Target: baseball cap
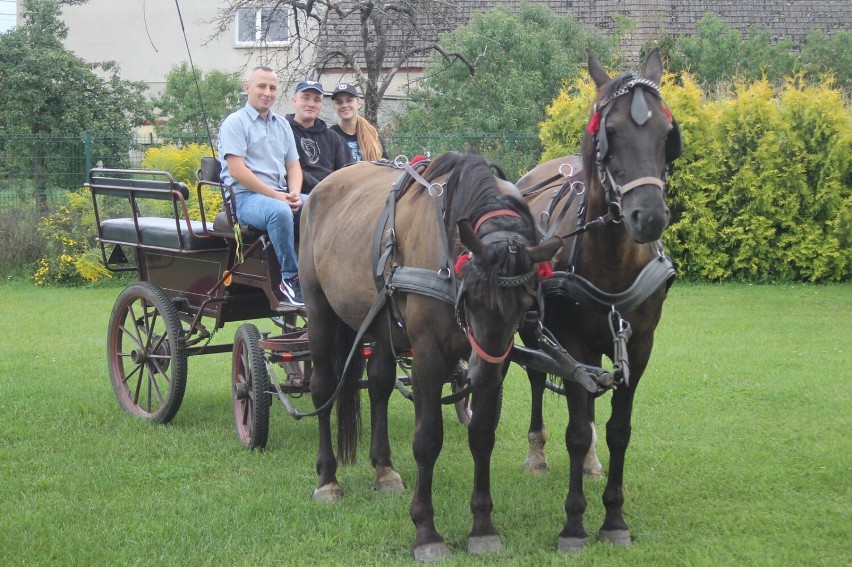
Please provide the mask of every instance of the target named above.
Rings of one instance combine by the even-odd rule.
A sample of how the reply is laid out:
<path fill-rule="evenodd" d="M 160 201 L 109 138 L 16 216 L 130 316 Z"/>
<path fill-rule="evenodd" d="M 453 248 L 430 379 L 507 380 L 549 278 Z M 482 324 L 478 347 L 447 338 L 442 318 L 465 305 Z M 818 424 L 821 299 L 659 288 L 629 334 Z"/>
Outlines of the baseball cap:
<path fill-rule="evenodd" d="M 337 86 L 332 93 L 331 97 L 333 100 L 335 96 L 340 93 L 347 93 L 355 97 L 359 96 L 358 92 L 354 84 L 346 82 L 340 82 Z"/>
<path fill-rule="evenodd" d="M 309 79 L 299 82 L 296 87 L 295 92 L 296 93 L 302 92 L 308 90 L 317 90 L 320 94 L 324 94 L 324 89 L 320 82 L 313 80 Z"/>

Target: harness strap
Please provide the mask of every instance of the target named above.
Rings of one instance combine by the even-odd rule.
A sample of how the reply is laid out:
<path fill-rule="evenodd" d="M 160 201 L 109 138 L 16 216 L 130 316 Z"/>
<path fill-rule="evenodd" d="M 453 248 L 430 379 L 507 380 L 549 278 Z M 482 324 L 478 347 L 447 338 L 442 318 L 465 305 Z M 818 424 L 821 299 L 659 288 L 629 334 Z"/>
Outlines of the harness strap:
<path fill-rule="evenodd" d="M 651 260 L 641 271 L 628 289 L 618 293 L 609 293 L 601 290 L 588 280 L 574 273 L 564 272 L 554 272 L 553 276 L 541 283 L 545 296 L 565 296 L 576 301 L 584 308 L 603 314 L 609 314 L 613 308 L 621 312 L 628 312 L 636 308 L 662 285 L 675 277 L 676 272 L 670 259 L 664 254 Z"/>
<path fill-rule="evenodd" d="M 449 280 L 436 277 L 436 272 L 430 269 L 402 266 L 394 269 L 389 276 L 388 286 L 390 295 L 398 291 L 428 296 L 455 305 L 456 298 L 455 291 Z"/>
<path fill-rule="evenodd" d="M 474 227 L 474 232 L 478 232 L 479 228 L 487 221 L 493 218 L 500 216 L 509 216 L 519 218 L 521 218 L 521 215 L 514 211 L 509 209 L 496 209 L 485 214 L 478 220 Z"/>
<path fill-rule="evenodd" d="M 616 188 L 616 191 L 619 191 L 622 196 L 639 186 L 646 185 L 655 185 L 665 192 L 665 183 L 660 178 L 647 176 L 636 179 L 624 185 L 619 186 L 615 183 L 609 170 L 607 168 L 606 172 L 612 186 Z"/>
<path fill-rule="evenodd" d="M 283 394 L 278 395 L 284 403 L 289 414 L 293 417 L 298 420 L 304 417 L 310 417 L 318 415 L 329 408 L 339 396 L 341 391 L 348 368 L 355 353 L 360 350 L 363 337 L 369 327 L 375 319 L 377 315 L 386 302 L 388 295 L 387 289 L 383 288 L 379 293 L 376 299 L 358 330 L 352 347 L 346 360 L 339 380 L 337 386 L 329 399 L 323 405 L 311 412 L 302 412 L 292 406 Z M 267 363 L 268 369 L 272 363 Z"/>

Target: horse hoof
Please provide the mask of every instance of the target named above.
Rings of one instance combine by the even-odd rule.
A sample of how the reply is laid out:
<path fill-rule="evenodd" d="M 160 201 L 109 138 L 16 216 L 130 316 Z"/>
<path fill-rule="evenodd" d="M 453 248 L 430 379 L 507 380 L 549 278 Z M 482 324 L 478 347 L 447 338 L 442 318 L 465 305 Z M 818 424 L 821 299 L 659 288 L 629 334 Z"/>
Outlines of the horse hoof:
<path fill-rule="evenodd" d="M 420 563 L 433 563 L 451 556 L 450 552 L 443 542 L 436 542 L 415 547 L 413 550 L 414 559 Z"/>
<path fill-rule="evenodd" d="M 577 553 L 583 551 L 588 546 L 589 540 L 589 536 L 584 537 L 559 537 L 558 544 L 558 551 L 564 553 Z"/>
<path fill-rule="evenodd" d="M 405 491 L 405 487 L 401 477 L 394 469 L 388 469 L 376 478 L 375 489 L 378 491 L 383 492 L 396 493 Z"/>
<path fill-rule="evenodd" d="M 604 473 L 602 467 L 599 466 L 597 467 L 584 468 L 584 474 L 588 480 L 599 480 L 604 478 Z"/>
<path fill-rule="evenodd" d="M 530 473 L 536 475 L 543 475 L 549 471 L 549 467 L 547 461 L 532 461 L 528 459 L 524 463 L 523 468 L 524 472 Z"/>
<path fill-rule="evenodd" d="M 313 494 L 313 500 L 319 502 L 324 502 L 333 503 L 339 501 L 342 496 L 342 491 L 338 484 L 328 484 L 316 489 Z"/>
<path fill-rule="evenodd" d="M 621 547 L 628 547 L 632 543 L 629 530 L 600 530 L 598 536 L 598 540 L 612 543 L 614 546 Z"/>
<path fill-rule="evenodd" d="M 470 555 L 478 555 L 488 553 L 496 553 L 502 551 L 503 547 L 499 535 L 489 535 L 485 536 L 472 536 L 468 538 L 467 550 Z"/>

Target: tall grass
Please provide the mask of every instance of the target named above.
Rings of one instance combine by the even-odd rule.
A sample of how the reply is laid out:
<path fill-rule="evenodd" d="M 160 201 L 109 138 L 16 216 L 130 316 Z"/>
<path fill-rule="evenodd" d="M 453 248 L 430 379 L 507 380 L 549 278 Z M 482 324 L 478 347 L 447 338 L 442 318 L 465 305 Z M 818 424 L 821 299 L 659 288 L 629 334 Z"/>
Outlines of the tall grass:
<path fill-rule="evenodd" d="M 626 515 L 636 542 L 627 550 L 598 543 L 576 556 L 560 556 L 555 550 L 567 485 L 567 458 L 562 440 L 567 418 L 564 400 L 551 393 L 545 401 L 551 471 L 541 478 L 522 474 L 530 400 L 526 380 L 516 369 L 508 377 L 493 463 L 494 518 L 506 547 L 501 555 L 473 558 L 464 552 L 471 521 L 468 505 L 473 471 L 464 428 L 457 423 L 452 407 L 445 408 L 445 446 L 436 468 L 435 499 L 436 521 L 455 556 L 446 565 L 849 565 L 852 561 L 849 536 L 852 523 L 852 373 L 850 317 L 852 286 L 694 286 L 677 283 L 667 301 L 651 364 L 638 390 L 625 481 Z M 346 497 L 334 506 L 313 503 L 316 421 L 293 421 L 277 406 L 273 408 L 268 451 L 251 453 L 241 448 L 233 431 L 229 384 L 230 360 L 227 354 L 192 357 L 184 405 L 171 425 L 158 427 L 123 414 L 113 397 L 105 362 L 106 325 L 118 289 L 38 289 L 20 284 L 0 285 L 0 559 L 4 565 L 410 565 L 414 528 L 407 514 L 416 467 L 410 452 L 413 406 L 399 395 L 393 396 L 390 419 L 395 462 L 409 489 L 402 495 L 375 494 L 365 435 L 356 465 L 338 471 Z M 602 482 L 587 482 L 587 529 L 594 534 L 602 521 Z M 231 342 L 236 324 L 218 332 L 214 342 Z M 599 420 L 607 418 L 607 396 L 600 400 Z M 605 467 L 608 459 L 603 442 L 600 451 Z"/>

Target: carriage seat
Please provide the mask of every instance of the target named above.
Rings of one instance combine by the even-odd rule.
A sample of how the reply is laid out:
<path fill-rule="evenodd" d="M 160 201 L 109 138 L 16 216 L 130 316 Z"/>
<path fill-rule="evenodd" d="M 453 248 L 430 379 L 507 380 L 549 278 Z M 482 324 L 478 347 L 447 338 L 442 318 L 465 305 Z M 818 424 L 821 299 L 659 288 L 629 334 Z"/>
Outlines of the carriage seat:
<path fill-rule="evenodd" d="M 187 221 L 182 219 L 176 222 L 175 218 L 149 217 L 138 217 L 138 232 L 133 218 L 118 218 L 101 221 L 102 240 L 107 242 L 179 250 L 205 250 L 222 249 L 226 247 L 224 240 L 220 237 L 205 235 L 204 226 L 201 221 L 190 221 L 191 229 L 187 226 Z"/>

